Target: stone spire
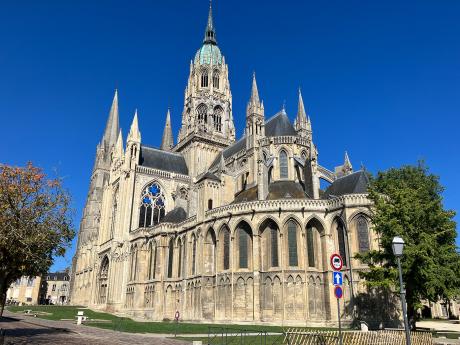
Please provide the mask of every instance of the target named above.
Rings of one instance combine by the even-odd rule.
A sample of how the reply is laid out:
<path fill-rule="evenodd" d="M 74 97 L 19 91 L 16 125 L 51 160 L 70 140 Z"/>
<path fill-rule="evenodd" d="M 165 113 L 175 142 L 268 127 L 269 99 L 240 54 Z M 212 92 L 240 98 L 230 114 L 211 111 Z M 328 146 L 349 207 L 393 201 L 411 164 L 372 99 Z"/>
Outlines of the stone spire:
<path fill-rule="evenodd" d="M 166 119 L 166 121 L 162 138 L 161 149 L 163 150 L 170 151 L 174 144 L 173 136 L 172 132 L 170 115 L 170 111 L 168 108 Z"/>
<path fill-rule="evenodd" d="M 298 134 L 302 137 L 307 137 L 308 132 L 311 132 L 311 125 L 308 117 L 307 117 L 304 104 L 300 88 L 299 89 L 298 110 L 296 118 L 294 124 L 294 126 Z"/>
<path fill-rule="evenodd" d="M 255 72 L 254 71 L 252 81 L 252 85 L 251 96 L 249 102 L 250 104 L 259 105 L 260 102 L 259 97 L 258 89 L 257 85 Z"/>
<path fill-rule="evenodd" d="M 212 1 L 210 1 L 208 18 L 207 25 L 203 42 L 205 44 L 207 44 L 205 43 L 217 45 L 215 30 L 213 25 L 212 8 Z"/>
<path fill-rule="evenodd" d="M 264 108 L 263 105 L 260 101 L 256 79 L 255 73 L 253 73 L 251 95 L 247 106 L 246 115 L 246 132 L 247 138 L 252 138 L 246 142 L 249 147 L 255 147 L 258 142 L 258 137 L 263 137 L 265 133 Z"/>
<path fill-rule="evenodd" d="M 353 168 L 352 169 L 352 165 L 349 158 L 347 151 L 345 151 L 344 159 L 344 163 L 343 165 L 344 169 L 348 171 L 349 172 L 351 172 Z"/>
<path fill-rule="evenodd" d="M 123 157 L 124 152 L 123 151 L 123 142 L 122 131 L 120 128 L 119 133 L 117 139 L 116 146 L 115 144 L 114 150 L 116 157 L 119 158 Z"/>
<path fill-rule="evenodd" d="M 103 137 L 102 141 L 105 146 L 106 150 L 110 149 L 116 142 L 118 137 L 119 127 L 119 121 L 118 98 L 118 92 L 116 89 L 115 92 L 112 104 Z"/>
<path fill-rule="evenodd" d="M 138 116 L 137 109 L 136 109 L 128 136 L 128 141 L 133 141 L 140 142 L 141 140 L 141 135 L 139 130 L 138 121 Z"/>

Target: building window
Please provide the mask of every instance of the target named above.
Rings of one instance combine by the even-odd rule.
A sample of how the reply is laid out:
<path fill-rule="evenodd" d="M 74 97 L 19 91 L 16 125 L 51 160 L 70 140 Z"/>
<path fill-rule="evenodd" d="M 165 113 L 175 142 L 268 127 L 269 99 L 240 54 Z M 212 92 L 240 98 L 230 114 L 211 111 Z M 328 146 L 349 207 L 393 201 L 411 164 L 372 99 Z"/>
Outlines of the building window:
<path fill-rule="evenodd" d="M 219 73 L 216 69 L 213 73 L 213 87 L 219 89 Z"/>
<path fill-rule="evenodd" d="M 192 275 L 195 275 L 196 273 L 196 238 L 193 234 L 192 236 Z"/>
<path fill-rule="evenodd" d="M 248 268 L 248 235 L 243 229 L 239 229 L 239 235 L 238 233 L 239 243 L 239 267 L 242 268 Z"/>
<path fill-rule="evenodd" d="M 278 250 L 278 232 L 277 227 L 274 226 L 270 228 L 270 233 L 271 253 L 271 267 L 278 267 L 279 265 Z"/>
<path fill-rule="evenodd" d="M 173 268 L 173 263 L 174 245 L 172 237 L 169 242 L 168 259 L 168 267 L 167 276 L 168 278 L 172 278 Z"/>
<path fill-rule="evenodd" d="M 52 291 L 55 291 L 56 289 L 56 284 L 53 284 L 52 287 Z"/>
<path fill-rule="evenodd" d="M 203 69 L 201 75 L 201 87 L 208 87 L 208 71 L 205 69 Z"/>
<path fill-rule="evenodd" d="M 308 227 L 307 228 L 307 241 L 308 261 L 308 266 L 311 267 L 315 267 L 315 257 L 314 238 L 314 228 L 310 226 Z"/>
<path fill-rule="evenodd" d="M 369 251 L 370 247 L 369 239 L 368 224 L 365 218 L 365 217 L 360 215 L 357 219 L 357 228 L 359 247 L 359 252 L 365 252 Z"/>
<path fill-rule="evenodd" d="M 152 183 L 144 189 L 142 193 L 141 202 L 139 221 L 139 227 L 148 227 L 156 225 L 161 221 L 165 214 L 165 197 L 163 192 L 160 186 L 156 183 Z"/>
<path fill-rule="evenodd" d="M 211 210 L 213 207 L 213 201 L 214 200 L 210 199 L 208 201 L 208 210 Z"/>
<path fill-rule="evenodd" d="M 285 151 L 281 151 L 279 155 L 279 164 L 280 174 L 280 178 L 284 178 L 284 179 L 288 178 L 288 159 L 287 154 Z"/>
<path fill-rule="evenodd" d="M 110 238 L 113 238 L 116 224 L 116 220 L 118 201 L 118 187 L 117 187 L 113 195 L 112 210 L 110 224 Z"/>
<path fill-rule="evenodd" d="M 222 117 L 223 111 L 222 107 L 218 106 L 217 105 L 214 109 L 213 118 L 214 125 L 214 129 L 219 132 L 223 131 L 222 130 Z"/>
<path fill-rule="evenodd" d="M 225 270 L 229 269 L 229 265 L 230 261 L 229 259 L 230 253 L 230 233 L 228 228 L 226 227 L 222 229 L 223 233 L 223 269 Z"/>
<path fill-rule="evenodd" d="M 207 122 L 207 106 L 204 104 L 199 104 L 196 111 L 197 111 L 197 115 L 198 123 L 201 124 L 206 124 Z"/>
<path fill-rule="evenodd" d="M 178 243 L 178 256 L 179 254 L 178 263 L 178 269 L 177 273 L 178 277 L 181 277 L 182 271 L 182 266 L 181 268 L 182 262 L 182 248 L 183 250 L 182 243 L 182 242 L 179 238 Z"/>
<path fill-rule="evenodd" d="M 297 266 L 298 264 L 297 242 L 297 225 L 294 221 L 290 220 L 287 227 L 288 231 L 288 246 L 289 262 L 289 266 Z"/>
<path fill-rule="evenodd" d="M 343 224 L 339 221 L 338 220 L 337 227 L 337 237 L 338 241 L 339 253 L 342 258 L 343 264 L 345 266 L 347 266 L 346 250 L 345 235 L 345 230 Z"/>

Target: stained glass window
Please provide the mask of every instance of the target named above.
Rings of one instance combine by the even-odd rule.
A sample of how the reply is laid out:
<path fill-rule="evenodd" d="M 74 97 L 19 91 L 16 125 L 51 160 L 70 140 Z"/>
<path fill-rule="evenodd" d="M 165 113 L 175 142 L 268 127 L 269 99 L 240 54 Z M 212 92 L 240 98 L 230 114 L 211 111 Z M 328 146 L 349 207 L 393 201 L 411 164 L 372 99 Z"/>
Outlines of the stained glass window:
<path fill-rule="evenodd" d="M 225 270 L 229 269 L 229 261 L 230 247 L 229 249 L 230 243 L 230 234 L 228 228 L 224 228 L 223 231 L 223 269 Z"/>
<path fill-rule="evenodd" d="M 339 253 L 342 258 L 343 264 L 345 266 L 347 265 L 346 250 L 345 237 L 344 228 L 341 222 L 338 222 L 337 227 L 337 234 L 339 250 Z"/>
<path fill-rule="evenodd" d="M 292 220 L 288 222 L 288 244 L 289 262 L 289 266 L 297 266 L 298 264 L 297 242 L 297 224 L 293 221 Z"/>
<path fill-rule="evenodd" d="M 279 155 L 279 162 L 280 174 L 280 178 L 288 178 L 288 159 L 287 155 L 285 151 L 281 151 Z"/>
<path fill-rule="evenodd" d="M 277 227 L 273 223 L 270 227 L 270 232 L 271 252 L 271 266 L 273 267 L 277 267 L 279 266 L 278 253 L 278 232 Z"/>
<path fill-rule="evenodd" d="M 213 119 L 214 123 L 214 126 L 215 130 L 221 132 L 222 130 L 222 117 L 223 111 L 222 107 L 218 106 L 217 105 L 214 109 Z"/>
<path fill-rule="evenodd" d="M 168 258 L 168 266 L 167 277 L 170 278 L 172 277 L 173 267 L 173 262 L 174 246 L 173 239 L 170 239 L 169 243 Z"/>
<path fill-rule="evenodd" d="M 144 189 L 141 198 L 141 203 L 139 217 L 139 227 L 148 227 L 156 225 L 161 221 L 165 214 L 165 199 L 164 194 L 160 186 L 156 183 L 152 183 Z"/>
<path fill-rule="evenodd" d="M 309 226 L 307 229 L 307 243 L 308 259 L 308 263 L 309 267 L 315 267 L 315 256 L 314 239 L 315 235 L 314 233 L 315 229 L 313 227 Z"/>
<path fill-rule="evenodd" d="M 359 216 L 357 219 L 357 228 L 359 247 L 359 252 L 365 252 L 369 251 L 370 247 L 369 240 L 368 225 L 366 220 L 364 216 Z"/>
<path fill-rule="evenodd" d="M 242 268 L 248 268 L 248 239 L 249 235 L 248 234 L 245 230 L 240 228 L 238 231 L 239 245 L 239 267 Z"/>
<path fill-rule="evenodd" d="M 207 122 L 207 106 L 204 104 L 199 104 L 196 111 L 197 111 L 197 116 L 199 125 L 200 124 L 206 124 Z"/>

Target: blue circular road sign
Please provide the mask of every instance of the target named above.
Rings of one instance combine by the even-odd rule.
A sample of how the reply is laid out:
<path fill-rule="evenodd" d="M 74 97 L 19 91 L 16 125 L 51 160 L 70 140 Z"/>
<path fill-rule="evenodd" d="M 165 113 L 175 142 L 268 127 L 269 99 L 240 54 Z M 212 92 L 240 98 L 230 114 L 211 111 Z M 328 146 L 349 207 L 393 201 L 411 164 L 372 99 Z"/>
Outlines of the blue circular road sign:
<path fill-rule="evenodd" d="M 342 298 L 343 294 L 343 290 L 340 286 L 336 286 L 334 290 L 335 296 L 338 299 Z"/>

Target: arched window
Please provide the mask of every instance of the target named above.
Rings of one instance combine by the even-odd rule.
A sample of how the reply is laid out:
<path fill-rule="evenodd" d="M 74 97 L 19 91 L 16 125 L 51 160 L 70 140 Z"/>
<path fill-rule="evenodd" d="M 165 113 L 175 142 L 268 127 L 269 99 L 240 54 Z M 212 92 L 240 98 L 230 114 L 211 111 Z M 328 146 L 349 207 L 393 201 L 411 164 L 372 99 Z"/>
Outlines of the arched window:
<path fill-rule="evenodd" d="M 278 249 L 278 231 L 277 227 L 271 227 L 270 229 L 271 257 L 271 267 L 277 267 L 279 266 Z"/>
<path fill-rule="evenodd" d="M 139 227 L 149 227 L 153 225 L 157 225 L 165 215 L 165 197 L 163 192 L 160 186 L 156 183 L 152 183 L 146 187 L 142 193 L 141 199 L 141 203 L 139 221 Z"/>
<path fill-rule="evenodd" d="M 337 221 L 337 236 L 339 251 L 340 256 L 342 257 L 344 267 L 345 266 L 347 266 L 346 248 L 345 235 L 345 230 L 343 225 L 341 221 Z"/>
<path fill-rule="evenodd" d="M 172 278 L 173 270 L 173 263 L 174 245 L 174 240 L 171 238 L 169 242 L 168 253 L 168 265 L 167 276 L 168 278 Z"/>
<path fill-rule="evenodd" d="M 307 244 L 308 262 L 308 266 L 311 267 L 315 267 L 315 254 L 314 239 L 315 235 L 314 233 L 315 229 L 310 224 L 307 228 Z"/>
<path fill-rule="evenodd" d="M 267 270 L 273 267 L 278 267 L 279 265 L 278 243 L 279 229 L 276 223 L 272 219 L 267 219 L 261 224 L 260 229 L 262 245 L 262 250 L 264 254 L 262 260 L 262 266 L 263 270 Z"/>
<path fill-rule="evenodd" d="M 201 87 L 208 87 L 208 71 L 205 69 L 203 69 L 201 75 Z"/>
<path fill-rule="evenodd" d="M 280 178 L 288 178 L 288 160 L 287 153 L 284 151 L 280 151 L 279 158 L 279 164 L 280 174 Z"/>
<path fill-rule="evenodd" d="M 214 126 L 215 130 L 221 132 L 222 130 L 222 117 L 223 111 L 222 107 L 218 106 L 217 105 L 214 109 L 213 119 L 214 123 Z"/>
<path fill-rule="evenodd" d="M 118 187 L 117 187 L 113 195 L 112 210 L 111 216 L 110 233 L 110 239 L 112 239 L 114 235 L 116 223 L 117 210 L 118 204 Z"/>
<path fill-rule="evenodd" d="M 288 246 L 289 262 L 289 266 L 298 266 L 298 258 L 297 237 L 297 223 L 292 220 L 290 220 L 287 225 L 288 235 Z"/>
<path fill-rule="evenodd" d="M 369 238 L 368 225 L 367 221 L 364 216 L 360 215 L 357 219 L 356 221 L 357 227 L 357 231 L 359 246 L 359 252 L 365 252 L 369 251 L 370 247 Z"/>
<path fill-rule="evenodd" d="M 207 233 L 204 245 L 203 265 L 205 273 L 212 274 L 216 273 L 215 266 L 215 255 L 216 237 L 213 229 L 211 228 L 210 228 Z"/>
<path fill-rule="evenodd" d="M 197 111 L 197 115 L 198 123 L 201 124 L 206 124 L 207 122 L 207 106 L 204 104 L 199 104 L 196 111 Z"/>
<path fill-rule="evenodd" d="M 182 262 L 182 249 L 183 251 L 182 243 L 181 239 L 178 239 L 178 256 L 179 254 L 178 263 L 178 277 L 181 277 L 182 273 L 182 266 L 181 268 Z"/>
<path fill-rule="evenodd" d="M 208 210 L 211 210 L 213 207 L 213 201 L 214 200 L 210 199 L 208 201 Z"/>
<path fill-rule="evenodd" d="M 150 246 L 150 250 L 149 269 L 149 274 L 148 279 L 150 280 L 155 278 L 156 269 L 157 251 L 157 246 L 155 242 L 152 242 Z"/>
<path fill-rule="evenodd" d="M 99 303 L 106 303 L 107 301 L 107 291 L 109 267 L 109 260 L 107 256 L 105 256 L 101 263 L 101 265 L 99 277 Z"/>
<path fill-rule="evenodd" d="M 192 235 L 192 275 L 195 275 L 196 273 L 196 239 L 195 235 Z"/>
<path fill-rule="evenodd" d="M 223 235 L 222 251 L 223 255 L 223 269 L 225 270 L 229 269 L 230 265 L 230 259 L 229 261 L 230 251 L 230 233 L 229 228 L 225 227 L 222 229 Z"/>
<path fill-rule="evenodd" d="M 213 87 L 219 89 L 219 73 L 216 69 L 213 73 Z"/>
<path fill-rule="evenodd" d="M 239 268 L 249 268 L 249 262 L 248 258 L 250 251 L 251 240 L 251 236 L 250 231 L 246 225 L 247 224 L 242 224 L 237 228 L 238 244 L 238 254 Z"/>

